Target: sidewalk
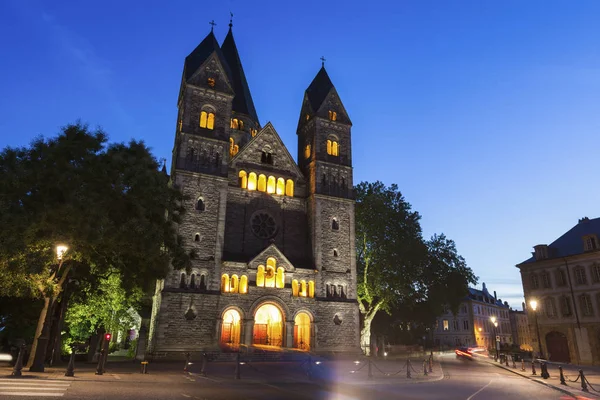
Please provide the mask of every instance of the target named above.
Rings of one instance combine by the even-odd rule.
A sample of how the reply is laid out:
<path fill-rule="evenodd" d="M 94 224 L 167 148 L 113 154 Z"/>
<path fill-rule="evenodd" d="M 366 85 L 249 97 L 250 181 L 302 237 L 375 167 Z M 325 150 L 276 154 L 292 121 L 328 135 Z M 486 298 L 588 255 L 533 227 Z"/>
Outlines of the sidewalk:
<path fill-rule="evenodd" d="M 500 363 L 487 358 L 478 358 L 478 360 L 512 372 L 537 382 L 546 386 L 552 387 L 578 399 L 600 399 L 600 367 L 594 366 L 580 366 L 551 362 L 547 362 L 548 372 L 550 376 L 547 380 L 541 377 L 541 365 L 537 359 L 535 365 L 536 375 L 532 375 L 532 366 L 530 361 L 525 361 L 525 371 L 521 370 L 522 366 L 520 361 L 516 363 L 516 368 L 512 368 L 512 361 L 509 361 L 509 366 Z M 579 374 L 579 369 L 582 369 L 586 380 L 588 392 L 583 391 Z M 562 385 L 560 381 L 559 365 L 562 367 L 566 385 Z"/>

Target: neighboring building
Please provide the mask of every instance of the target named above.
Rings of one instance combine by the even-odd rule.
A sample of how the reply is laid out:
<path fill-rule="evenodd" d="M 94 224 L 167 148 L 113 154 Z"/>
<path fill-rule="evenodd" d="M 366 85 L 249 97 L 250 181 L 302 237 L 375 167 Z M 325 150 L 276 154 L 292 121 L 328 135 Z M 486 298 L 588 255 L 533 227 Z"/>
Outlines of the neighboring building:
<path fill-rule="evenodd" d="M 513 344 L 509 315 L 509 305 L 496 298 L 496 292 L 492 296 L 488 291 L 484 282 L 481 290 L 469 288 L 469 294 L 460 306 L 457 314 L 453 315 L 449 310 L 437 319 L 433 335 L 435 345 L 443 347 L 468 346 L 493 347 L 497 335 L 500 339 L 501 344 Z M 492 317 L 496 317 L 497 327 L 491 321 Z"/>
<path fill-rule="evenodd" d="M 166 357 L 211 348 L 234 348 L 251 345 L 294 348 L 305 350 L 359 351 L 359 312 L 356 297 L 356 268 L 352 156 L 351 151 L 351 121 L 323 65 L 304 93 L 297 130 L 298 158 L 295 162 L 271 122 L 263 126 L 259 122 L 231 29 L 220 47 L 212 31 L 185 59 L 177 106 L 178 110 L 171 169 L 171 182 L 189 198 L 183 205 L 186 210 L 178 229 L 186 249 L 195 251 L 191 272 L 172 270 L 168 278 L 157 283 L 149 334 L 149 352 Z"/>
<path fill-rule="evenodd" d="M 600 218 L 590 219 L 586 217 L 579 220 L 579 223 L 549 245 L 537 245 L 531 258 L 517 265 L 520 270 L 527 306 L 528 313 L 533 311 L 530 305 L 532 300 L 536 300 L 538 304 L 537 311 L 529 315 L 530 330 L 532 334 L 534 352 L 539 350 L 536 328 L 536 316 L 543 355 L 553 361 L 570 362 L 578 364 L 600 364 L 600 248 L 599 244 L 600 228 Z"/>
<path fill-rule="evenodd" d="M 533 351 L 532 344 L 532 338 L 530 333 L 527 313 L 525 311 L 511 310 L 509 311 L 510 323 L 512 331 L 512 339 L 513 343 L 519 346 L 522 350 L 529 351 Z M 523 303 L 523 309 L 526 309 L 525 303 Z"/>

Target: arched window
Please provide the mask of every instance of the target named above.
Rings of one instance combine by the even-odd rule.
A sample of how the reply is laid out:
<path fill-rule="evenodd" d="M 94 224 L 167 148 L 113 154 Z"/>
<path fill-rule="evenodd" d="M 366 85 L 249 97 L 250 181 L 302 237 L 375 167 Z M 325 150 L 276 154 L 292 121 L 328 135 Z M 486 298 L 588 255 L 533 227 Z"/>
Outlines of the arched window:
<path fill-rule="evenodd" d="M 234 275 L 231 276 L 230 291 L 232 293 L 238 293 L 239 288 L 238 286 L 239 280 L 238 276 L 234 274 Z"/>
<path fill-rule="evenodd" d="M 230 290 L 230 283 L 228 274 L 223 274 L 221 280 L 221 292 L 226 293 L 228 293 Z"/>
<path fill-rule="evenodd" d="M 339 223 L 337 219 L 338 218 L 333 218 L 332 221 L 332 230 L 337 230 L 335 231 L 339 230 Z"/>
<path fill-rule="evenodd" d="M 230 126 L 232 129 L 236 129 L 237 130 L 239 126 L 238 119 L 232 118 L 231 121 Z"/>
<path fill-rule="evenodd" d="M 202 128 L 206 128 L 207 124 L 207 120 L 208 114 L 206 111 L 201 111 L 200 118 L 200 127 Z"/>
<path fill-rule="evenodd" d="M 331 286 L 330 284 L 326 284 L 326 297 L 331 297 Z"/>
<path fill-rule="evenodd" d="M 206 282 L 205 275 L 201 275 L 200 278 L 199 289 L 202 290 L 206 290 Z"/>
<path fill-rule="evenodd" d="M 183 272 L 180 277 L 180 288 L 184 289 L 187 288 L 186 276 Z"/>
<path fill-rule="evenodd" d="M 263 265 L 259 265 L 257 269 L 256 286 L 260 287 L 264 287 L 265 285 L 265 266 Z"/>
<path fill-rule="evenodd" d="M 251 129 L 251 136 L 254 137 L 256 136 L 257 132 L 257 130 L 255 129 Z"/>
<path fill-rule="evenodd" d="M 205 206 L 204 199 L 201 197 L 200 196 L 197 200 L 195 207 L 196 210 L 201 212 L 205 211 Z"/>
<path fill-rule="evenodd" d="M 214 129 L 215 113 L 210 110 L 202 110 L 200 116 L 200 127 L 202 128 L 206 128 L 211 130 Z"/>
<path fill-rule="evenodd" d="M 257 177 L 256 173 L 252 172 L 248 174 L 248 184 L 247 186 L 248 190 L 252 190 L 252 191 L 257 189 Z"/>
<path fill-rule="evenodd" d="M 279 288 L 284 288 L 285 284 L 285 271 L 283 267 L 279 267 L 277 268 L 276 283 L 276 287 Z"/>
<path fill-rule="evenodd" d="M 299 287 L 298 280 L 294 279 L 293 281 L 292 279 L 292 294 L 294 297 L 298 297 L 299 293 Z"/>
<path fill-rule="evenodd" d="M 246 275 L 242 275 L 240 279 L 239 286 L 239 293 L 242 294 L 246 294 L 248 291 L 248 279 Z"/>
<path fill-rule="evenodd" d="M 337 249 L 334 249 L 333 252 L 334 257 L 338 257 L 339 254 Z"/>
<path fill-rule="evenodd" d="M 315 282 L 311 280 L 311 281 L 308 282 L 308 297 L 313 298 L 314 298 L 315 290 Z"/>
<path fill-rule="evenodd" d="M 332 121 L 336 121 L 337 119 L 337 113 L 335 111 L 329 110 L 329 119 Z"/>
<path fill-rule="evenodd" d="M 327 154 L 330 155 L 332 154 L 332 140 L 327 140 Z"/>
<path fill-rule="evenodd" d="M 242 130 L 243 130 L 244 126 L 244 124 L 242 120 L 239 120 L 239 128 L 237 129 Z"/>
<path fill-rule="evenodd" d="M 307 295 L 307 284 L 305 280 L 301 280 L 300 283 L 300 296 L 302 297 L 306 297 Z"/>
<path fill-rule="evenodd" d="M 307 160 L 310 157 L 311 153 L 311 148 L 310 144 L 307 144 L 305 147 L 304 155 Z"/>
<path fill-rule="evenodd" d="M 238 346 L 240 341 L 240 335 L 241 317 L 238 311 L 233 309 L 229 309 L 223 314 L 221 330 L 221 335 L 220 344 L 228 346 Z"/>
<path fill-rule="evenodd" d="M 194 237 L 194 242 L 200 242 L 200 234 L 198 233 L 196 233 Z"/>
<path fill-rule="evenodd" d="M 208 114 L 208 119 L 206 128 L 210 130 L 212 130 L 214 129 L 215 115 L 214 113 L 210 112 Z"/>
<path fill-rule="evenodd" d="M 337 141 L 333 141 L 332 144 L 332 155 L 335 156 L 339 156 L 339 145 Z"/>
<path fill-rule="evenodd" d="M 290 179 L 289 178 L 286 182 L 286 184 L 285 195 L 288 196 L 293 197 L 294 195 L 294 182 Z"/>
<path fill-rule="evenodd" d="M 275 287 L 276 279 L 276 261 L 274 258 L 270 257 L 267 260 L 267 266 L 265 272 L 265 287 L 269 287 L 273 288 Z"/>
<path fill-rule="evenodd" d="M 299 349 L 306 350 L 310 350 L 310 341 L 311 323 L 309 315 L 304 312 L 300 312 L 296 317 L 294 321 L 294 347 Z"/>
<path fill-rule="evenodd" d="M 230 138 L 230 155 L 231 157 L 235 156 L 238 152 L 239 150 L 239 146 L 235 144 L 234 140 L 231 136 Z"/>
<path fill-rule="evenodd" d="M 248 180 L 246 171 L 242 170 L 239 173 L 239 181 L 238 181 L 241 188 L 246 189 L 248 185 Z"/>
<path fill-rule="evenodd" d="M 195 274 L 192 274 L 190 280 L 190 286 L 189 284 L 190 289 L 196 289 L 195 276 L 196 278 Z"/>
<path fill-rule="evenodd" d="M 207 82 L 210 87 L 214 87 L 215 85 L 215 79 L 213 78 L 209 78 L 208 77 Z"/>
<path fill-rule="evenodd" d="M 279 195 L 284 195 L 285 193 L 285 180 L 282 178 L 278 178 L 277 181 L 276 194 Z"/>
<path fill-rule="evenodd" d="M 276 180 L 274 176 L 270 176 L 268 177 L 267 186 L 267 193 L 273 194 L 276 190 Z"/>
<path fill-rule="evenodd" d="M 266 177 L 264 174 L 260 174 L 258 177 L 258 191 L 265 192 L 266 190 Z"/>

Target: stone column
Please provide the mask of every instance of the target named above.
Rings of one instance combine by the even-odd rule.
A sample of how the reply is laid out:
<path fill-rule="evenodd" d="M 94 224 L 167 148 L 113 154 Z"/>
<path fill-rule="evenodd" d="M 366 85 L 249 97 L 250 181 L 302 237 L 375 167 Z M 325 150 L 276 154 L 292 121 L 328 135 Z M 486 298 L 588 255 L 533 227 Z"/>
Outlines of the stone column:
<path fill-rule="evenodd" d="M 292 348 L 294 344 L 293 342 L 294 322 L 292 321 L 286 321 L 286 342 L 285 342 L 283 347 L 285 347 Z"/>
<path fill-rule="evenodd" d="M 252 319 L 247 319 L 243 321 L 244 325 L 244 335 L 243 342 L 245 345 L 250 346 L 253 344 L 253 336 L 254 320 Z"/>

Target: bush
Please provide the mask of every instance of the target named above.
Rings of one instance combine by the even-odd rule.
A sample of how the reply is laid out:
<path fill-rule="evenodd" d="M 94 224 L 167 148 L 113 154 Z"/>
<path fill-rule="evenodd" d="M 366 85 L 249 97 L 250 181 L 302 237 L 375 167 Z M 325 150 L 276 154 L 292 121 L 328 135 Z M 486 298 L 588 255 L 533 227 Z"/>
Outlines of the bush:
<path fill-rule="evenodd" d="M 129 349 L 128 347 L 127 357 L 130 358 L 135 358 L 137 349 L 138 342 L 138 338 L 136 338 L 129 343 Z"/>

